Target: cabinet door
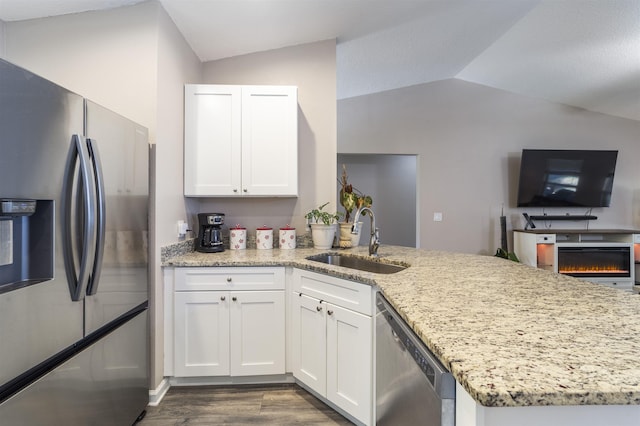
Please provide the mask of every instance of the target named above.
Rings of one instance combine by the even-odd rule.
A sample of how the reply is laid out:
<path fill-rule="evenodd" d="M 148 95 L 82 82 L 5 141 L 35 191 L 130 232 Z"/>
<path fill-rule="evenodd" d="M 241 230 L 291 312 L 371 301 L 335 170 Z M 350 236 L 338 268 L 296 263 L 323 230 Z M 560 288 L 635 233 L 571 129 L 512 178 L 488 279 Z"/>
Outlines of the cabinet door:
<path fill-rule="evenodd" d="M 366 424 L 371 424 L 372 414 L 373 389 L 372 384 L 372 355 L 373 351 L 372 324 L 372 318 L 331 304 L 327 304 L 327 393 L 327 398 L 338 406 Z"/>
<path fill-rule="evenodd" d="M 230 293 L 231 298 L 230 309 L 230 319 L 231 329 L 230 336 L 231 376 L 282 374 L 285 374 L 285 302 L 284 291 L 239 291 Z"/>
<path fill-rule="evenodd" d="M 297 180 L 297 88 L 292 86 L 243 86 L 242 91 L 242 187 L 243 195 L 258 196 L 297 196 L 298 189 Z"/>
<path fill-rule="evenodd" d="M 229 375 L 229 292 L 176 292 L 174 298 L 174 315 L 175 319 L 174 340 L 174 373 L 176 377 L 208 376 Z"/>
<path fill-rule="evenodd" d="M 240 194 L 241 182 L 241 86 L 217 85 L 185 85 L 185 124 L 184 175 L 184 196 L 231 196 Z"/>
<path fill-rule="evenodd" d="M 322 396 L 326 396 L 326 342 L 325 304 L 316 299 L 294 292 L 292 303 L 292 327 L 291 325 L 293 352 L 293 373 L 296 378 Z"/>

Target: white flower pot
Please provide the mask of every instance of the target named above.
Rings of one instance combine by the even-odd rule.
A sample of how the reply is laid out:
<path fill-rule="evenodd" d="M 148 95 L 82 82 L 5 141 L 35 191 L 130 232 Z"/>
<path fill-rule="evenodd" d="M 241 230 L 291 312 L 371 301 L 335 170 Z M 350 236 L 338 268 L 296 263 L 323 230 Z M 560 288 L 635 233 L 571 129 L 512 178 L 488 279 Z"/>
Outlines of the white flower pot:
<path fill-rule="evenodd" d="M 333 225 L 315 224 L 310 224 L 311 228 L 313 244 L 315 249 L 329 249 L 332 247 L 335 236 L 336 226 L 332 224 Z"/>

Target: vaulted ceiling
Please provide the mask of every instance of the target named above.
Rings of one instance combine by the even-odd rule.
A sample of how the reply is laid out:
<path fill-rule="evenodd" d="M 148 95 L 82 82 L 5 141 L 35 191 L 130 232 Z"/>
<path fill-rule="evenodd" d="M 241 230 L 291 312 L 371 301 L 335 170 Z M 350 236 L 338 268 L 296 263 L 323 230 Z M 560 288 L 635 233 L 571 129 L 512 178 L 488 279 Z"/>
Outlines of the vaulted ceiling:
<path fill-rule="evenodd" d="M 337 38 L 337 95 L 339 99 L 449 78 L 457 78 L 521 94 L 640 121 L 640 1 L 635 0 L 200 0 L 159 0 L 202 62 L 332 38 Z M 125 6 L 141 2 L 136 0 L 0 0 L 0 19 L 7 22 Z"/>

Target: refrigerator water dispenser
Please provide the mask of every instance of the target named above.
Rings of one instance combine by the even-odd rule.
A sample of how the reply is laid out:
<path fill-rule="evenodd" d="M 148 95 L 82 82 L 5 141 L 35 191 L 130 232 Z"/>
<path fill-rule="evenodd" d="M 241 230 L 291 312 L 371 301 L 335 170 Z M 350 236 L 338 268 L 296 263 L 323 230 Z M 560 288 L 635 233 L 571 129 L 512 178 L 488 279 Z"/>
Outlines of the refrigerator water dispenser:
<path fill-rule="evenodd" d="M 50 200 L 24 200 L 0 199 L 0 294 L 51 279 L 53 278 L 54 260 L 54 202 Z"/>

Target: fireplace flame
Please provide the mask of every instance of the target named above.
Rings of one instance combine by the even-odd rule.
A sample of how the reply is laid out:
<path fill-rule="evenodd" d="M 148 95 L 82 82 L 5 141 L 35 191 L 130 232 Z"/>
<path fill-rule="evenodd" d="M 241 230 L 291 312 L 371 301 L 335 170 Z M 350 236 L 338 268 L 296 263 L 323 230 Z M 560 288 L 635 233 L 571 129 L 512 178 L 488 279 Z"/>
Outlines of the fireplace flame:
<path fill-rule="evenodd" d="M 613 264 L 611 265 L 563 265 L 559 267 L 559 272 L 565 274 L 574 274 L 578 273 L 583 274 L 592 274 L 607 273 L 626 274 L 630 272 L 624 269 L 620 269 L 618 265 Z"/>

